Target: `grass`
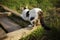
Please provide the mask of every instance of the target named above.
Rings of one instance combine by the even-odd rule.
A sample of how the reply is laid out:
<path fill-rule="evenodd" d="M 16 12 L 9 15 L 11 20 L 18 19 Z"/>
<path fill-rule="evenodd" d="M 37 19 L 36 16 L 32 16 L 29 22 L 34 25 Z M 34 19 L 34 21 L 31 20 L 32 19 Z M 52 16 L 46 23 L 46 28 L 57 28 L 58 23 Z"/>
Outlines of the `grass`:
<path fill-rule="evenodd" d="M 19 39 L 20 40 L 37 40 L 41 39 L 41 38 L 44 34 L 45 31 L 44 30 L 42 27 L 38 27 L 35 31 L 34 29 L 34 32 L 33 32 L 29 35 L 23 38 Z M 38 34 L 38 35 L 37 36 L 37 34 Z"/>
<path fill-rule="evenodd" d="M 31 9 L 35 7 L 38 7 L 44 10 L 45 11 L 54 5 L 48 0 L 28 0 L 30 1 L 26 0 L 16 0 L 18 1 L 14 0 L 5 0 L 7 1 L 3 0 L 0 0 L 0 4 L 2 4 L 10 8 L 10 9 L 18 11 L 20 14 L 21 12 L 21 8 L 27 6 L 28 6 L 29 9 Z"/>
<path fill-rule="evenodd" d="M 42 28 L 43 27 L 38 27 L 38 29 L 37 29 L 29 35 L 20 39 L 21 40 L 60 40 L 60 31 L 55 28 L 51 28 L 53 29 L 51 31 L 47 31 Z"/>

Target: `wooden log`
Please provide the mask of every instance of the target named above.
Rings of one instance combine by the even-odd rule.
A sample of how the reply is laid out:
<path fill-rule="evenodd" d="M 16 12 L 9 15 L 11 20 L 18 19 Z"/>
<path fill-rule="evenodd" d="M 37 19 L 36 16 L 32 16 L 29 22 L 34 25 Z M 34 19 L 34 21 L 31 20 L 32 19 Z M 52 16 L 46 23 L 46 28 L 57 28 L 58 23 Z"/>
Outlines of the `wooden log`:
<path fill-rule="evenodd" d="M 21 15 L 16 11 L 12 10 L 5 6 L 0 4 L 0 6 L 1 6 L 6 10 L 19 16 Z"/>
<path fill-rule="evenodd" d="M 6 17 L 11 15 L 11 12 L 0 12 L 0 19 L 2 17 Z"/>

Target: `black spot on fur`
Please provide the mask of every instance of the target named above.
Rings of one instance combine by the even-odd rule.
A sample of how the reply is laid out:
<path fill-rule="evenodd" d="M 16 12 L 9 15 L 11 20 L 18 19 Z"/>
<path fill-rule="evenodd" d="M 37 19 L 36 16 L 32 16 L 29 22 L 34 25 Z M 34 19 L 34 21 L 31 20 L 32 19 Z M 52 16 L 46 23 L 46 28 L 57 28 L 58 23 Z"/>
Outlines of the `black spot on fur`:
<path fill-rule="evenodd" d="M 29 11 L 27 11 L 26 16 L 27 17 L 29 17 Z"/>
<path fill-rule="evenodd" d="M 31 17 L 30 20 L 32 21 L 34 18 L 35 17 Z"/>
<path fill-rule="evenodd" d="M 27 7 L 24 7 L 24 11 L 26 8 Z"/>

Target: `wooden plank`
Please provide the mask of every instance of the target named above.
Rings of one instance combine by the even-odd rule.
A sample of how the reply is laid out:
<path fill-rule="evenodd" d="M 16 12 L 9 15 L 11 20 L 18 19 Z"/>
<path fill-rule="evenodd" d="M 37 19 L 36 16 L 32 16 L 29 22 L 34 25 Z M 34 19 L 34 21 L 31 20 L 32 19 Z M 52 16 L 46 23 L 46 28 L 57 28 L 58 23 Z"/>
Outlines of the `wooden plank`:
<path fill-rule="evenodd" d="M 9 37 L 2 40 L 18 40 L 24 37 L 26 37 L 26 36 L 31 34 L 31 32 L 32 32 L 38 28 L 39 27 L 35 27 L 31 28 L 28 27 L 24 28 L 23 28 L 19 30 L 17 30 L 13 32 L 11 32 L 6 35 Z"/>
<path fill-rule="evenodd" d="M 21 26 L 20 26 L 9 19 L 10 18 L 5 17 L 4 18 L 0 18 L 0 22 L 7 31 L 10 32 L 17 30 L 21 28 Z"/>

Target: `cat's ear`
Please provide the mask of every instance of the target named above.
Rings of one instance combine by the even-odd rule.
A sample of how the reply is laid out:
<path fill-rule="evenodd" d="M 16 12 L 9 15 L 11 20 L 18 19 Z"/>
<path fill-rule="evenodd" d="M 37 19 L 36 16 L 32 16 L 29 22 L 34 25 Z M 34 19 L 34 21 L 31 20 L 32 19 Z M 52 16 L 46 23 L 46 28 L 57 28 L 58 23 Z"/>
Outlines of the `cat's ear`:
<path fill-rule="evenodd" d="M 27 5 L 26 7 L 21 7 L 20 10 L 22 10 L 22 11 L 26 9 L 28 9 Z"/>
<path fill-rule="evenodd" d="M 24 7 L 20 7 L 20 10 L 23 11 L 24 9 Z"/>

